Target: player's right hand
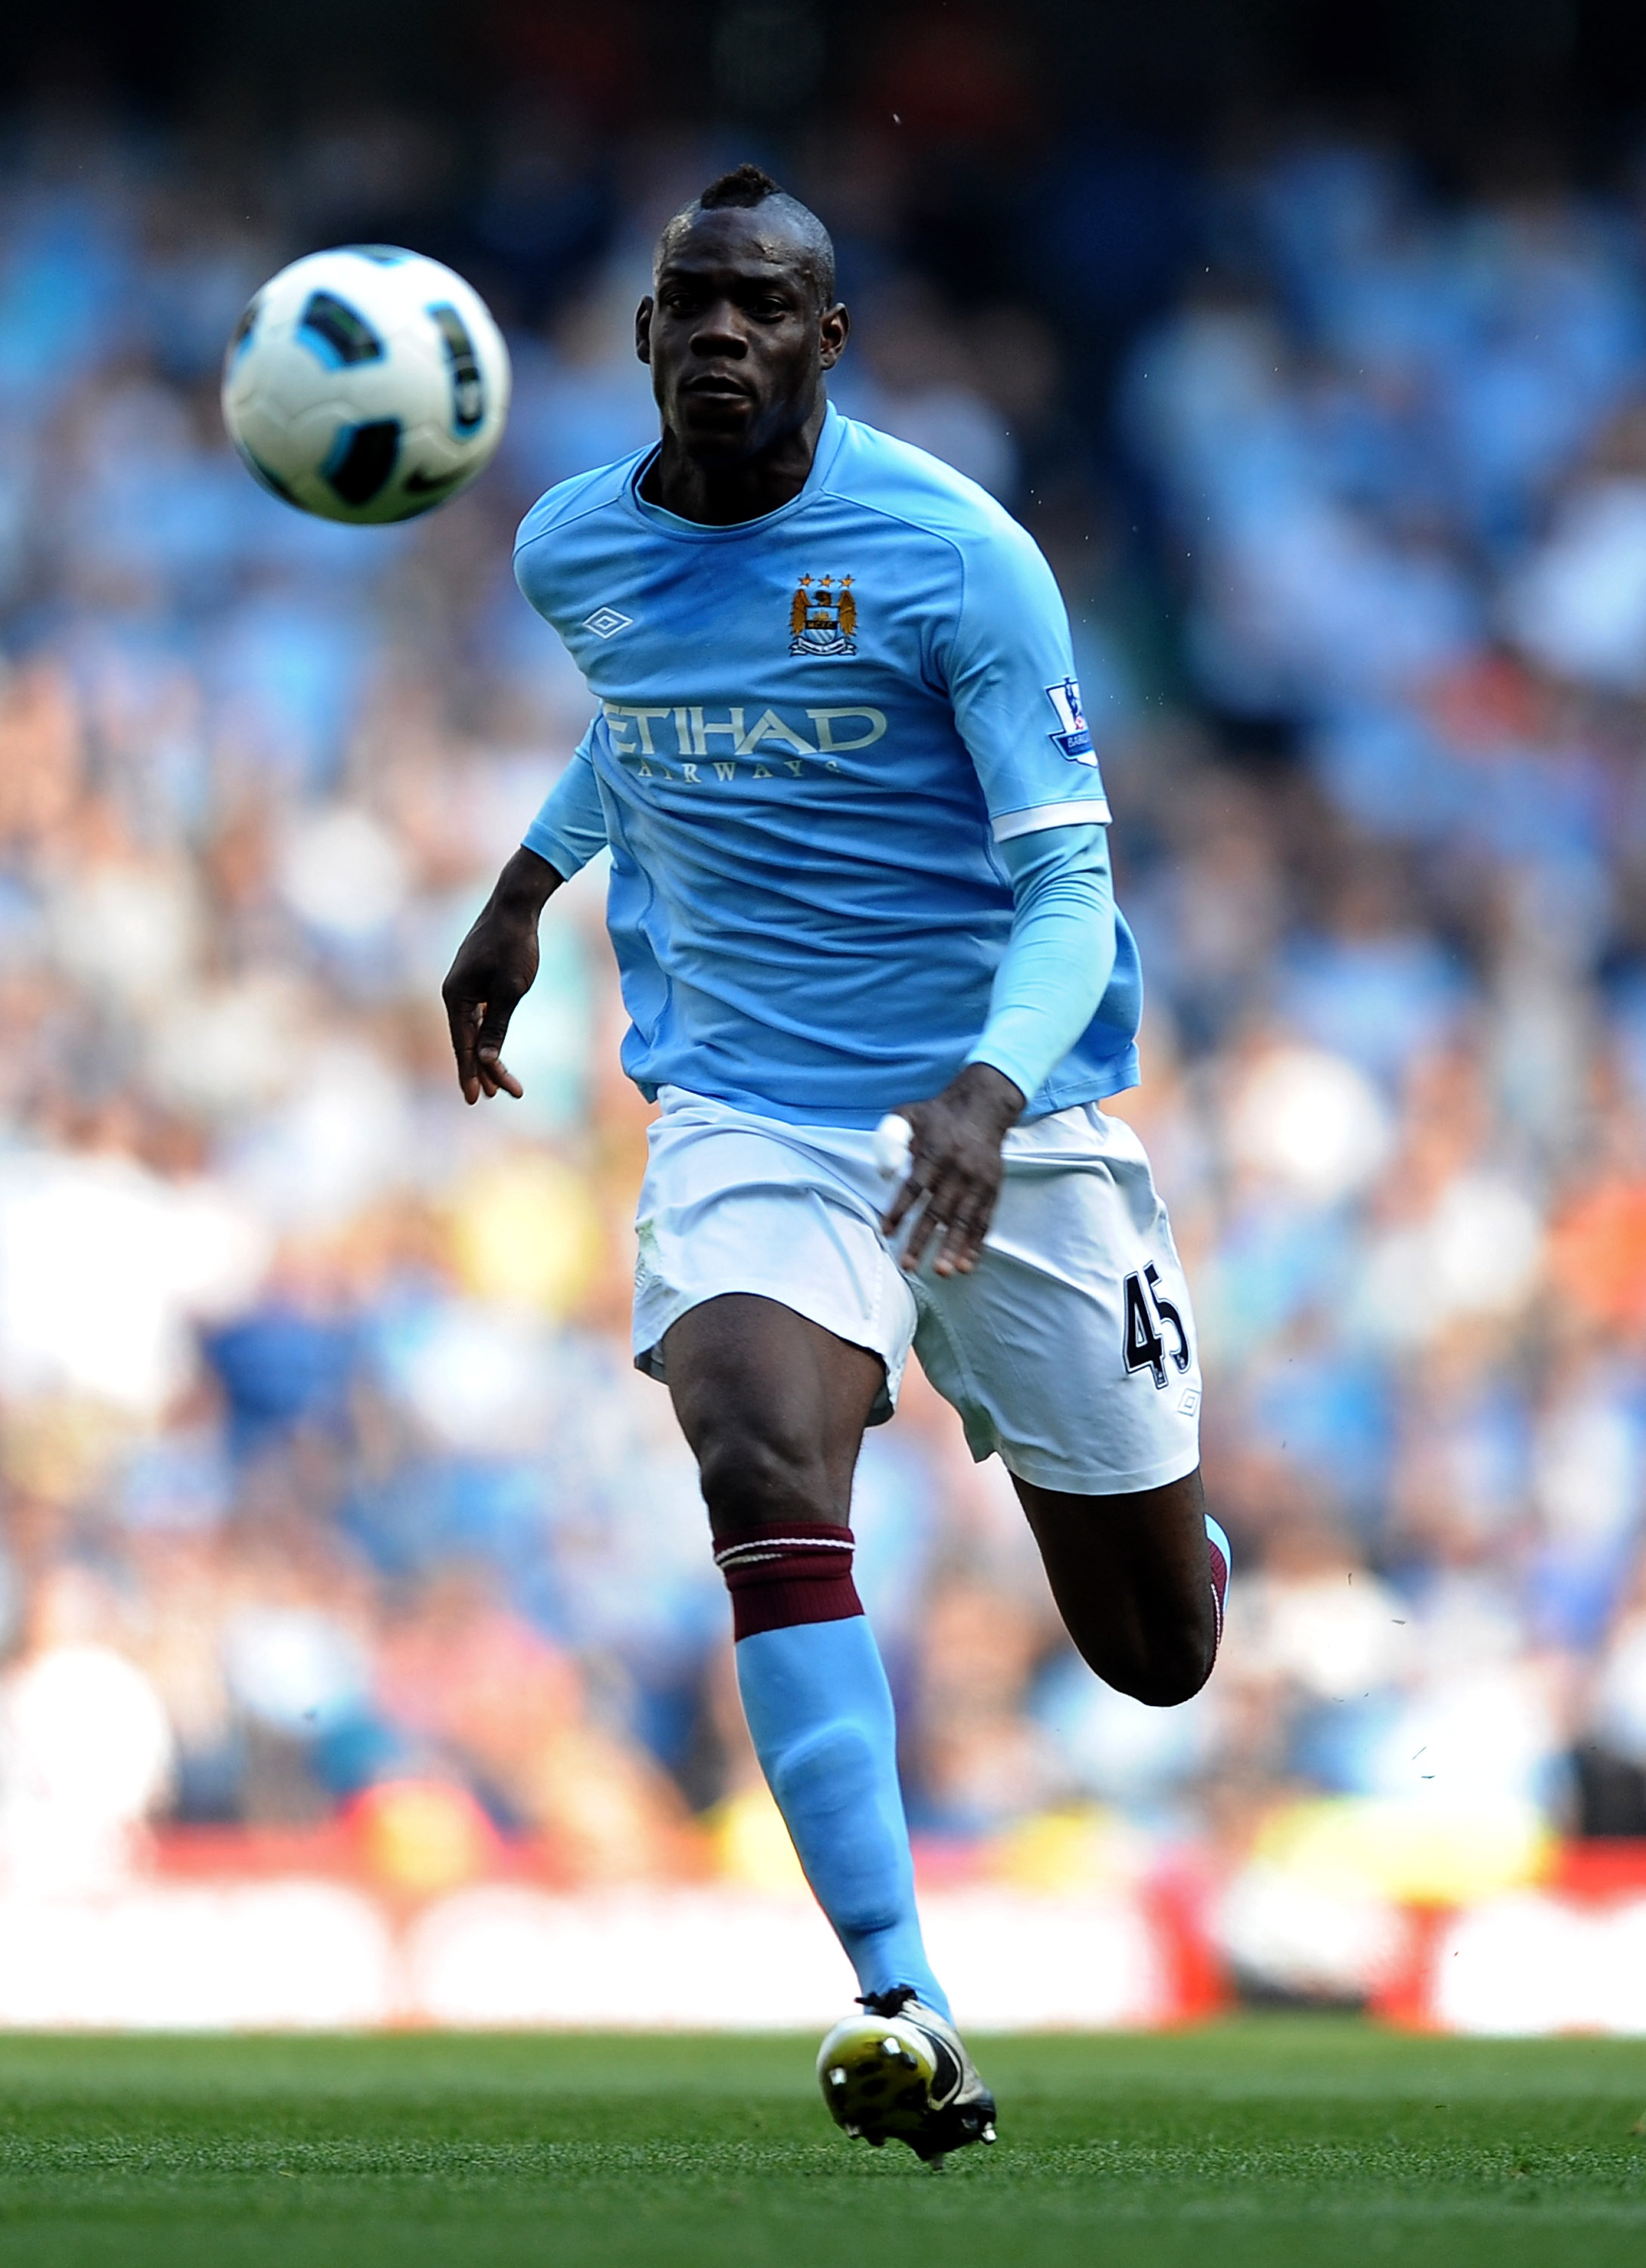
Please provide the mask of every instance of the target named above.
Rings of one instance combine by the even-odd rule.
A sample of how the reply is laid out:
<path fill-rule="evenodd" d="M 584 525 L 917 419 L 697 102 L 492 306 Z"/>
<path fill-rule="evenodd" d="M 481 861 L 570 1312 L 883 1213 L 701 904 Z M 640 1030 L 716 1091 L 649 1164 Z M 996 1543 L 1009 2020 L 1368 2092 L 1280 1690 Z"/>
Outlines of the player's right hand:
<path fill-rule="evenodd" d="M 555 867 L 523 847 L 506 865 L 490 899 L 461 945 L 442 988 L 460 1086 L 467 1104 L 504 1092 L 520 1099 L 524 1088 L 501 1060 L 501 1049 L 513 1011 L 534 982 L 539 965 L 538 923 L 543 906 L 562 879 Z"/>

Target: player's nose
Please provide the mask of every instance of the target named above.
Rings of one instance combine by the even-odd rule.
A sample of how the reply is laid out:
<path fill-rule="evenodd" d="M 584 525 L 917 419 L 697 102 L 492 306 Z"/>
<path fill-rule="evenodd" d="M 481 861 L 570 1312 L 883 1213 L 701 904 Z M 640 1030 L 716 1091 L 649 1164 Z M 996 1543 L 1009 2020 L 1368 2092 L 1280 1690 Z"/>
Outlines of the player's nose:
<path fill-rule="evenodd" d="M 748 352 L 748 337 L 738 311 L 728 302 L 707 310 L 691 335 L 691 350 L 700 359 L 721 356 L 740 359 Z"/>

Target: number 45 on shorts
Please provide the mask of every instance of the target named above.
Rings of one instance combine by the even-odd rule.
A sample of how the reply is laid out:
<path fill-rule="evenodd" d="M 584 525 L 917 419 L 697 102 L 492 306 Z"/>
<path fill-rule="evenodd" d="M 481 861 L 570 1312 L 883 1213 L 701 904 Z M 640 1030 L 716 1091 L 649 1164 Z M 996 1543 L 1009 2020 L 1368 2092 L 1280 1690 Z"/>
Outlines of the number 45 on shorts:
<path fill-rule="evenodd" d="M 1128 1273 L 1124 1281 L 1123 1359 L 1128 1373 L 1146 1370 L 1151 1373 L 1155 1388 L 1163 1391 L 1168 1382 L 1168 1351 L 1163 1334 L 1168 1329 L 1176 1339 L 1169 1356 L 1179 1375 L 1189 1369 L 1192 1358 L 1188 1333 L 1178 1308 L 1160 1292 L 1158 1268 L 1152 1262 L 1140 1272 Z"/>

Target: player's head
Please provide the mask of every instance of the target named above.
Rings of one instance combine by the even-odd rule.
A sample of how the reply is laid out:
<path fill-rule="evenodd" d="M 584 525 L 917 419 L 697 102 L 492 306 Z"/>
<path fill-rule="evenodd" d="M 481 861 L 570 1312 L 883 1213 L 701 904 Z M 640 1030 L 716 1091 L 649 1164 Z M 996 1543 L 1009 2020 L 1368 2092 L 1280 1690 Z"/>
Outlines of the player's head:
<path fill-rule="evenodd" d="M 846 312 L 836 300 L 834 247 L 821 221 L 760 169 L 746 163 L 718 179 L 667 223 L 655 249 L 653 294 L 641 303 L 637 327 L 637 350 L 650 365 L 663 423 L 693 457 L 723 461 L 750 456 L 804 423 L 821 401 L 823 373 L 838 361 L 850 328 Z"/>
<path fill-rule="evenodd" d="M 660 236 L 653 257 L 653 286 L 670 253 L 689 236 L 705 214 L 757 214 L 760 234 L 798 257 L 811 282 L 815 305 L 819 313 L 834 305 L 836 294 L 836 259 L 831 238 L 818 217 L 758 166 L 746 162 L 718 178 L 670 218 Z"/>

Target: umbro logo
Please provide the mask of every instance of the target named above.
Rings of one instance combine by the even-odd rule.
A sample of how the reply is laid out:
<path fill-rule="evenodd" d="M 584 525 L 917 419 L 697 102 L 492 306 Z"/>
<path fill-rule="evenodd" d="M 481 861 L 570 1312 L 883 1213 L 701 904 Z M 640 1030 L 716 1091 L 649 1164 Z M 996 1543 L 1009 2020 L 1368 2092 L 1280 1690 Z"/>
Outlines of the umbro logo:
<path fill-rule="evenodd" d="M 631 626 L 633 619 L 609 607 L 602 607 L 586 619 L 582 626 L 603 640 L 608 640 L 623 630 Z"/>

